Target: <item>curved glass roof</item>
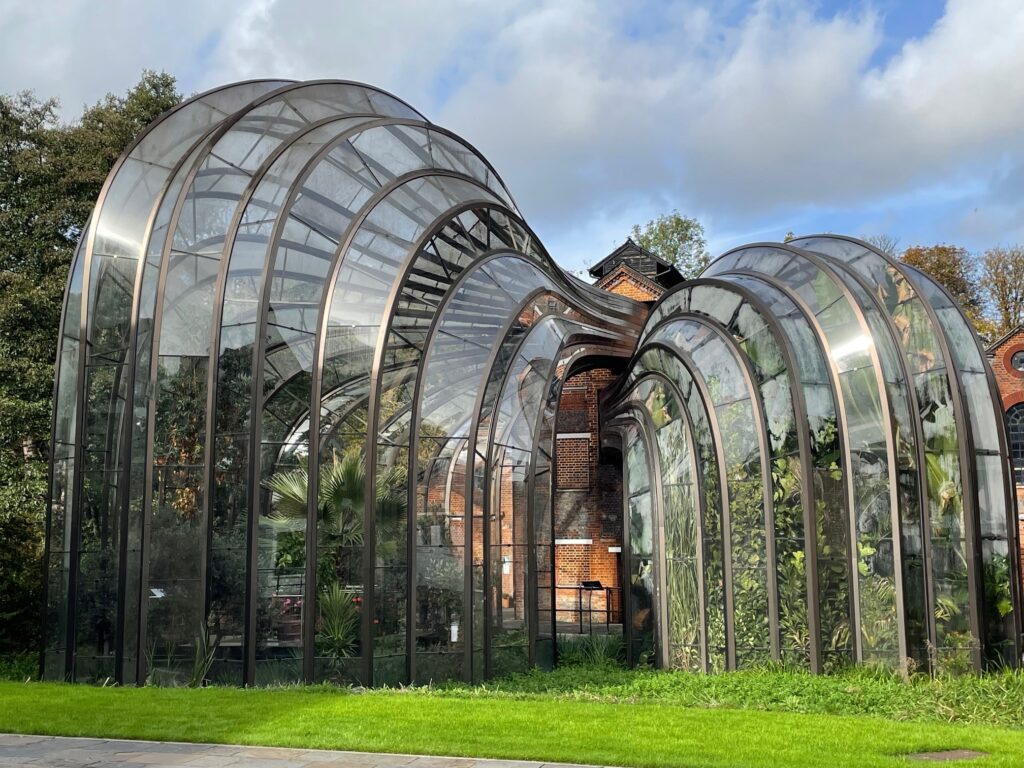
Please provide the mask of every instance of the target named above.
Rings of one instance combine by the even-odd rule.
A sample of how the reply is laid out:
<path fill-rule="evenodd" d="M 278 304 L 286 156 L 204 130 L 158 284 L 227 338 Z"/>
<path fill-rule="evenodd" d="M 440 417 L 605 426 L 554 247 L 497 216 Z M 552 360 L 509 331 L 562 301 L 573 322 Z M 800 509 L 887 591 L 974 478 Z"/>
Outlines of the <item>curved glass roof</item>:
<path fill-rule="evenodd" d="M 556 424 L 563 384 L 577 372 L 611 365 L 620 375 L 601 400 L 602 442 L 619 446 L 623 465 L 624 632 L 631 660 L 708 673 L 776 660 L 822 672 L 853 663 L 954 671 L 1017 663 L 1021 651 L 1016 530 L 1006 440 L 991 373 L 971 326 L 933 280 L 858 241 L 831 235 L 736 248 L 650 307 L 583 283 L 559 269 L 532 232 L 496 171 L 471 145 L 380 89 L 345 81 L 264 81 L 228 85 L 187 101 L 147 128 L 111 171 L 72 262 L 60 330 L 47 527 L 47 616 L 43 662 L 47 678 L 157 684 L 318 682 L 390 685 L 454 678 L 476 680 L 553 663 L 557 653 L 553 507 Z"/>

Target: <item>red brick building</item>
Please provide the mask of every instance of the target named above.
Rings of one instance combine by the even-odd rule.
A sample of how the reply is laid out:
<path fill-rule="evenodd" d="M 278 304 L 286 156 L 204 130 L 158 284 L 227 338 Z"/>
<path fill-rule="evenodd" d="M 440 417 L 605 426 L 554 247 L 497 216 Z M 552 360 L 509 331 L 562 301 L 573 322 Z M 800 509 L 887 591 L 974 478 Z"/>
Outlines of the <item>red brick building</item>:
<path fill-rule="evenodd" d="M 557 421 L 556 474 L 554 503 L 556 548 L 557 619 L 563 631 L 601 629 L 606 621 L 617 625 L 621 619 L 622 476 L 620 460 L 602 461 L 598 431 L 598 400 L 601 393 L 620 373 L 601 367 L 572 376 L 563 387 Z M 588 270 L 597 287 L 651 305 L 667 290 L 684 280 L 673 265 L 628 240 Z M 582 590 L 583 582 L 600 582 L 601 589 Z"/>
<path fill-rule="evenodd" d="M 1002 404 L 1007 420 L 1010 453 L 1013 464 L 1017 489 L 1018 515 L 1022 543 L 1024 539 L 1024 326 L 1019 326 L 993 343 L 987 351 L 999 390 Z M 1021 555 L 1024 564 L 1024 542 Z"/>

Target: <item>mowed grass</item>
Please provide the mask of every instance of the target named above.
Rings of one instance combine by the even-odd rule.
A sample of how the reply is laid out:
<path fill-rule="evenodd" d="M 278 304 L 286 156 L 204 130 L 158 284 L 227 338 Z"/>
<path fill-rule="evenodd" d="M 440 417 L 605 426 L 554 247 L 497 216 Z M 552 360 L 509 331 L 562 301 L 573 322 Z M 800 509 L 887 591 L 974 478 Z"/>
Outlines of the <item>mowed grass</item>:
<path fill-rule="evenodd" d="M 636 696 L 624 700 L 569 691 L 569 675 L 553 679 L 566 690 L 529 691 L 536 674 L 498 686 L 503 689 L 454 687 L 449 689 L 362 692 L 330 688 L 231 689 L 104 688 L 44 683 L 0 683 L 0 732 L 206 742 L 574 762 L 624 766 L 717 766 L 730 768 L 912 765 L 905 756 L 912 752 L 969 749 L 990 753 L 985 759 L 964 764 L 983 767 L 1024 765 L 1024 729 L 932 721 L 901 722 L 871 715 L 804 714 L 778 711 L 687 706 Z"/>

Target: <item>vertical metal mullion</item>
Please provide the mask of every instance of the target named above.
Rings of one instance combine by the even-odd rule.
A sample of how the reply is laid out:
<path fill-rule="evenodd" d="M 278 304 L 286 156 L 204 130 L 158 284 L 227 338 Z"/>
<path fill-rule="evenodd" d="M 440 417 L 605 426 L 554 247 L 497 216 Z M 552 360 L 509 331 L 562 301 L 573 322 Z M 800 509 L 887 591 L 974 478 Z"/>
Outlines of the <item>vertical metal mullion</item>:
<path fill-rule="evenodd" d="M 76 382 L 75 442 L 73 463 L 74 473 L 72 485 L 72 508 L 69 555 L 65 665 L 65 680 L 74 681 L 77 656 L 78 580 L 80 556 L 82 518 L 82 501 L 84 494 L 84 477 L 85 413 L 88 397 L 87 363 L 89 356 L 88 321 L 92 287 L 91 283 L 92 261 L 95 229 L 90 228 L 83 255 L 82 291 L 79 318 L 79 355 Z M 116 166 L 108 176 L 95 209 L 101 211 L 105 196 L 117 171 Z"/>
<path fill-rule="evenodd" d="M 733 579 L 731 506 L 729 500 L 728 474 L 724 454 L 724 444 L 712 398 L 698 367 L 689 355 L 681 350 L 658 342 L 650 346 L 663 349 L 678 360 L 687 371 L 696 387 L 708 418 L 715 451 L 720 486 L 719 499 L 722 518 L 721 535 L 722 535 L 724 620 L 726 647 L 726 670 L 736 669 L 735 625 L 734 607 Z"/>
<path fill-rule="evenodd" d="M 89 237 L 93 217 L 90 213 L 75 250 L 64 289 L 54 370 L 54 381 L 52 389 L 52 407 L 50 438 L 50 454 L 48 462 L 43 558 L 42 567 L 42 602 L 39 659 L 40 679 L 45 679 L 47 641 L 51 544 L 52 530 L 53 490 L 55 473 L 56 449 L 57 411 L 60 375 L 62 369 L 68 304 L 77 260 L 84 257 L 84 249 Z M 69 530 L 67 511 L 68 495 L 65 485 L 65 506 L 64 523 L 65 531 Z M 71 649 L 66 647 L 64 677 L 67 677 L 67 660 Z M 67 604 L 64 609 L 66 617 L 71 604 Z M 79 338 L 79 355 L 83 354 Z M 82 381 L 76 380 L 77 385 L 81 387 Z M 72 472 L 77 470 L 72 464 Z M 72 474 L 72 484 L 76 475 Z M 84 294 L 81 300 L 86 301 Z M 65 632 L 65 647 L 67 642 Z"/>
<path fill-rule="evenodd" d="M 704 316 L 688 315 L 687 318 L 712 330 L 728 348 L 740 370 L 748 390 L 759 449 L 762 478 L 762 494 L 766 566 L 766 585 L 770 639 L 770 653 L 774 661 L 780 660 L 779 615 L 773 493 L 771 473 L 771 451 L 767 436 L 767 423 L 762 395 L 750 362 L 726 328 L 716 321 Z"/>
<path fill-rule="evenodd" d="M 754 307 L 765 322 L 780 352 L 785 360 L 794 415 L 801 469 L 801 502 L 803 517 L 809 640 L 809 663 L 812 673 L 818 674 L 823 671 L 820 622 L 819 581 L 817 557 L 816 495 L 812 476 L 814 471 L 810 445 L 810 428 L 800 369 L 788 338 L 769 306 L 752 291 L 742 286 L 715 278 L 706 278 L 705 282 L 717 284 L 742 296 L 745 302 Z"/>
<path fill-rule="evenodd" d="M 333 302 L 334 291 L 345 257 L 352 245 L 355 236 L 371 211 L 394 190 L 413 180 L 427 176 L 440 176 L 472 180 L 458 173 L 431 168 L 411 172 L 398 176 L 379 188 L 363 205 L 359 213 L 350 221 L 335 253 L 333 261 L 327 272 L 326 287 L 320 306 L 320 319 L 314 341 L 315 353 L 315 371 L 310 399 L 310 413 L 315 415 L 316 428 L 319 432 L 319 414 L 326 349 L 326 335 L 329 322 L 329 309 Z M 368 511 L 373 502 L 372 498 L 364 498 L 363 572 L 364 586 L 360 632 L 363 667 L 363 684 L 372 686 L 372 655 L 373 571 L 372 562 L 375 556 L 371 529 L 367 528 Z M 311 440 L 309 460 L 310 481 L 319 468 L 320 438 L 313 431 L 313 420 L 311 417 L 311 436 L 315 434 L 316 440 Z M 360 129 L 352 129 L 322 151 L 325 155 L 346 137 Z M 367 442 L 373 431 L 369 410 L 374 405 L 368 402 Z M 365 463 L 367 477 L 372 475 L 373 469 L 368 456 Z M 308 496 L 315 499 L 316 483 L 310 482 Z M 372 438 L 375 452 L 376 434 Z M 370 375 L 375 378 L 375 372 L 371 370 Z M 396 120 L 387 122 L 402 123 Z"/>
<path fill-rule="evenodd" d="M 514 363 L 533 328 L 538 324 L 539 319 L 516 344 L 509 357 L 509 364 L 503 375 L 497 388 L 497 396 L 492 408 L 492 413 L 488 427 L 487 442 L 487 455 L 485 459 L 484 487 L 483 496 L 485 512 L 484 516 L 486 527 L 492 508 L 492 495 L 491 470 L 495 460 L 496 421 L 495 412 L 500 407 L 502 396 L 506 388 L 510 373 L 514 368 Z M 516 313 L 513 317 L 517 318 L 522 313 L 523 309 L 538 297 L 547 293 L 546 289 L 537 289 L 526 296 L 520 304 Z M 490 677 L 491 647 L 487 644 L 485 659 L 487 663 L 485 669 L 485 677 Z M 534 650 L 528 638 L 528 653 L 530 666 L 533 666 L 533 660 Z M 502 480 L 499 472 L 499 515 L 496 519 L 500 520 L 500 497 Z M 529 601 L 524 600 L 524 610 L 529 616 Z M 530 496 L 528 491 L 527 510 L 531 509 L 529 500 Z M 504 467 L 504 454 L 499 467 Z M 529 597 L 530 590 L 526 589 L 527 594 L 523 598 Z M 513 520 L 515 515 L 515 506 L 513 502 Z M 536 622 L 529 622 L 527 627 L 531 626 Z M 489 605 L 489 600 L 485 599 L 485 605 Z M 486 638 L 490 639 L 490 629 Z M 529 531 L 529 518 L 526 525 Z M 489 628 L 490 616 L 487 617 Z M 527 550 L 531 549 L 528 542 Z M 510 323 L 506 328 L 512 328 Z M 526 539 L 529 543 L 529 534 Z M 507 336 L 507 332 L 502 336 Z"/>
<path fill-rule="evenodd" d="M 850 538 L 855 526 L 855 493 L 852 474 L 852 455 L 848 433 L 844 426 L 847 422 L 845 398 L 839 373 L 831 354 L 831 346 L 816 317 L 804 300 L 784 283 L 772 276 L 746 270 L 736 270 L 729 273 L 751 278 L 767 285 L 786 296 L 799 311 L 811 330 L 830 374 L 828 381 L 836 408 L 836 426 L 844 467 L 844 485 L 848 525 L 845 533 L 847 538 L 847 576 L 849 584 L 849 614 L 851 626 L 850 637 L 852 654 L 855 661 L 861 661 L 859 584 L 857 571 L 856 538 Z"/>

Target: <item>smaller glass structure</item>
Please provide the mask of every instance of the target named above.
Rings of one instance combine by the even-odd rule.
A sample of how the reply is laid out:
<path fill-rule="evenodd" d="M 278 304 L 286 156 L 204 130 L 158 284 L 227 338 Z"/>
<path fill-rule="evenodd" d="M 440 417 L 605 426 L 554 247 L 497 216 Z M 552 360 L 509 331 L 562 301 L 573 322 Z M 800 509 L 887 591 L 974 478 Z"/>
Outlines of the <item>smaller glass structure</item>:
<path fill-rule="evenodd" d="M 1015 502 L 998 398 L 980 343 L 957 306 L 931 278 L 854 239 L 829 235 L 738 248 L 717 259 L 699 279 L 680 285 L 653 307 L 627 372 L 607 401 L 608 426 L 623 452 L 629 521 L 626 535 L 633 659 L 653 658 L 660 665 L 694 669 L 732 669 L 772 660 L 823 671 L 854 663 L 951 672 L 1017 665 L 1021 649 Z"/>
<path fill-rule="evenodd" d="M 586 285 L 559 269 L 526 224 L 499 175 L 472 146 L 380 89 L 345 81 L 252 81 L 219 88 L 181 104 L 149 127 L 114 165 L 70 266 L 57 362 L 46 554 L 46 622 L 42 666 L 47 679 L 159 684 L 317 682 L 388 685 L 458 678 L 472 681 L 556 662 L 553 494 L 557 416 L 563 382 L 594 367 L 622 373 L 601 403 L 602 444 L 621 453 L 624 479 L 623 558 L 629 656 L 635 662 L 711 673 L 775 660 L 823 672 L 852 662 L 953 671 L 1017 664 L 1021 651 L 1016 525 L 1009 460 L 1021 420 L 1011 413 L 1009 442 L 985 355 L 962 312 L 933 280 L 856 240 L 828 235 L 733 250 L 651 307 Z"/>

